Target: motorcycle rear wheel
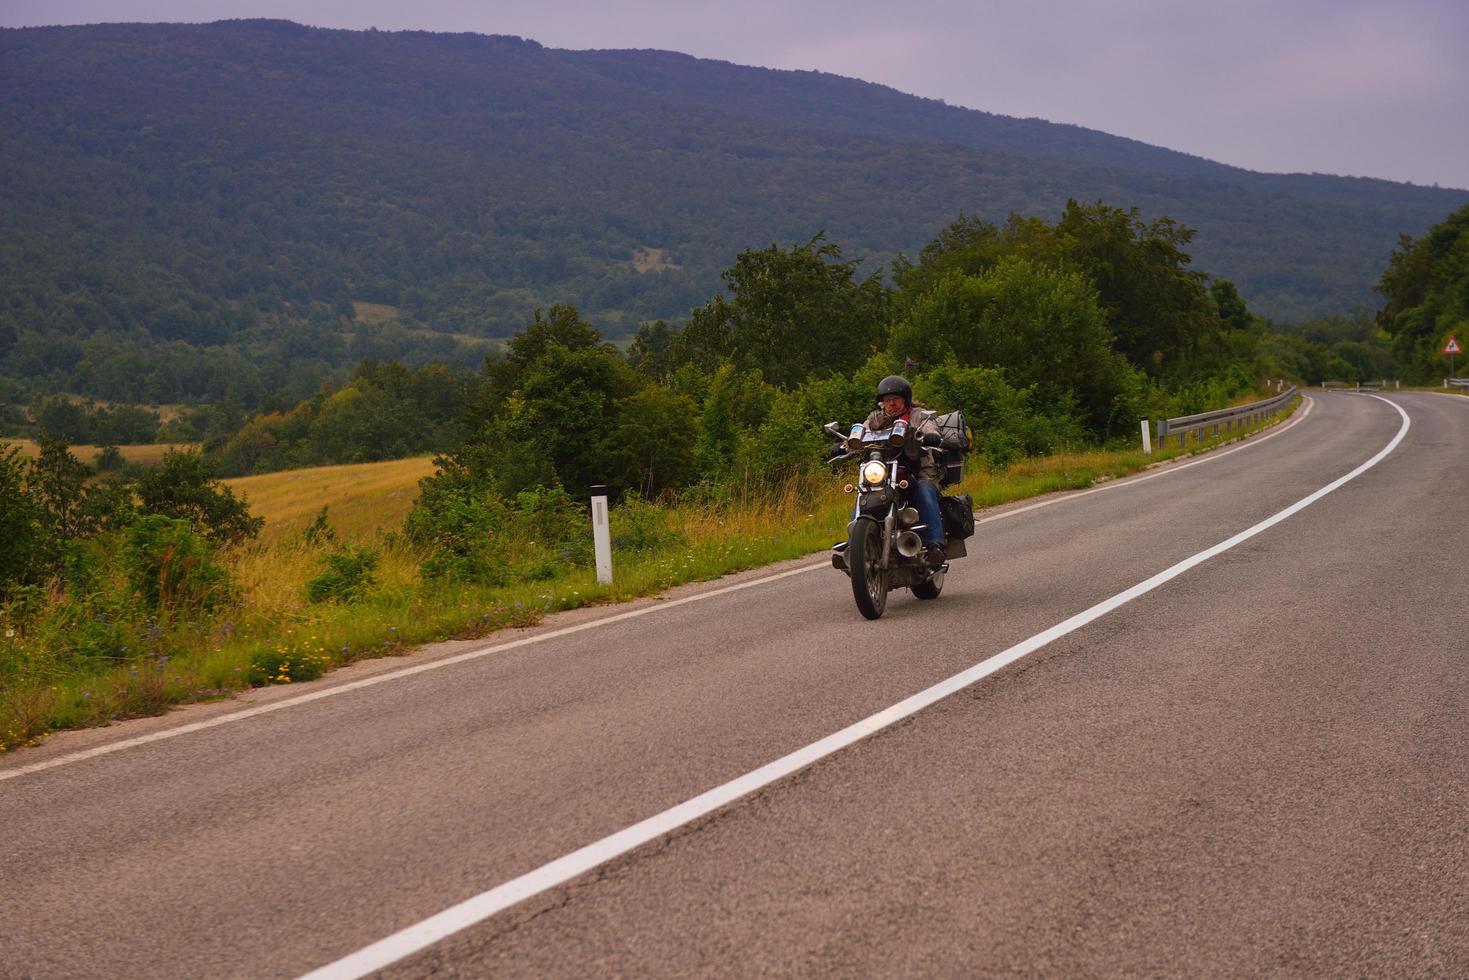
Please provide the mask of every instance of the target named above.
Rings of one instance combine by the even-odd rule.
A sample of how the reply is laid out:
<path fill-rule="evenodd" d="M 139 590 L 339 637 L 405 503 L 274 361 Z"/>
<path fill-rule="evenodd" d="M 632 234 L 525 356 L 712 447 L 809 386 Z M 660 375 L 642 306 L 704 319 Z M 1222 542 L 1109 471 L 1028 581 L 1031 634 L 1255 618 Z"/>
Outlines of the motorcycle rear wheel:
<path fill-rule="evenodd" d="M 924 600 L 930 600 L 938 598 L 943 588 L 945 573 L 941 567 L 933 573 L 927 580 L 912 586 L 912 591 L 917 598 Z"/>
<path fill-rule="evenodd" d="M 878 525 L 870 519 L 858 519 L 852 526 L 846 553 L 853 594 L 857 607 L 866 619 L 875 620 L 883 614 L 888 592 L 888 575 L 881 566 L 882 554 L 882 538 Z"/>

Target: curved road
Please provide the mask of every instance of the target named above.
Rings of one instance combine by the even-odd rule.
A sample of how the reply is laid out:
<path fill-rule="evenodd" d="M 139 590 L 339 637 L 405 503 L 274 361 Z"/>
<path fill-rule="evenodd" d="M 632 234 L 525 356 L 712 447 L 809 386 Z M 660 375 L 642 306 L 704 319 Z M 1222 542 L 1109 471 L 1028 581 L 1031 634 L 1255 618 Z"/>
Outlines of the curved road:
<path fill-rule="evenodd" d="M 1402 440 L 1371 468 L 1280 520 L 914 715 L 578 877 L 528 898 L 387 965 L 386 976 L 580 976 L 592 974 L 1469 974 L 1469 651 L 1463 607 L 1469 600 L 1469 399 L 1407 394 L 1314 396 L 1292 423 L 1222 453 L 987 517 L 934 604 L 897 594 L 882 621 L 862 621 L 841 575 L 810 559 L 676 591 L 660 600 L 563 614 L 535 629 L 349 668 L 313 685 L 263 690 L 248 699 L 56 738 L 0 762 L 0 977 L 294 977 L 320 967 L 350 977 L 342 958 L 881 711 L 1288 510 Z"/>

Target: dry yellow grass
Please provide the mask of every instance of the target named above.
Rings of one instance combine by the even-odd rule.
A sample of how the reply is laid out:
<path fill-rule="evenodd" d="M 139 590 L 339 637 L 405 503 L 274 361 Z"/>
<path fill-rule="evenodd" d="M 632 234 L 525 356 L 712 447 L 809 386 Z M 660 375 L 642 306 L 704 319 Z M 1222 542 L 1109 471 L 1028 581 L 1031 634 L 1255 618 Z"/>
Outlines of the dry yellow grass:
<path fill-rule="evenodd" d="M 126 462 L 142 465 L 154 465 L 160 462 L 165 454 L 171 450 L 181 451 L 197 448 L 197 444 L 178 443 L 176 444 L 148 444 L 126 445 L 117 447 Z M 67 448 L 80 461 L 89 465 L 94 465 L 101 453 L 101 447 L 89 445 L 74 445 Z M 26 439 L 6 439 L 5 444 L 19 444 L 23 456 L 34 458 L 39 454 L 39 447 L 34 441 Z"/>
<path fill-rule="evenodd" d="M 268 541 L 303 530 L 325 506 L 329 506 L 328 521 L 337 532 L 347 538 L 366 538 L 379 528 L 400 528 L 416 497 L 418 480 L 434 471 L 432 457 L 424 457 L 364 464 L 319 467 L 223 480 L 237 494 L 246 496 L 251 513 L 265 518 L 266 524 L 261 536 Z"/>

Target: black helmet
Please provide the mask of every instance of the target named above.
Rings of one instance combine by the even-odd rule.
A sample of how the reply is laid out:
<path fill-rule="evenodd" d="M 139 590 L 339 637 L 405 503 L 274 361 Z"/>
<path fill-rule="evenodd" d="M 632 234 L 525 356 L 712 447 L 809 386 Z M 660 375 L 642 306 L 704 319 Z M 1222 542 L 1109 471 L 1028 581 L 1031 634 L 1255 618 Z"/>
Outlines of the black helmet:
<path fill-rule="evenodd" d="M 888 395 L 897 394 L 903 397 L 906 405 L 912 407 L 912 388 L 908 381 L 901 376 L 891 375 L 882 379 L 877 386 L 877 402 L 880 406 L 883 398 Z"/>

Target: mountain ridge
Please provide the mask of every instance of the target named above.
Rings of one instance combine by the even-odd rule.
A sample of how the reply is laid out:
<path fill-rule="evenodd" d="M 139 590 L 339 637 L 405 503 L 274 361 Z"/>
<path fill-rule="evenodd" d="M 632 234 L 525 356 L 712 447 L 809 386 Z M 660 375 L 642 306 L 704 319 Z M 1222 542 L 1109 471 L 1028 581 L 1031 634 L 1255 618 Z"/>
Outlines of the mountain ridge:
<path fill-rule="evenodd" d="M 0 148 L 0 201 L 15 218 L 10 239 L 0 244 L 0 374 L 38 370 L 37 343 L 46 337 L 130 336 L 155 353 L 165 343 L 259 349 L 262 327 L 331 347 L 318 305 L 350 319 L 353 300 L 388 304 L 441 333 L 507 337 L 539 306 L 570 301 L 616 338 L 650 317 L 678 318 L 720 288 L 719 275 L 740 249 L 828 236 L 876 268 L 917 250 L 962 211 L 1000 222 L 1011 212 L 1054 219 L 1069 198 L 1138 207 L 1144 219 L 1166 214 L 1195 229 L 1195 267 L 1235 281 L 1256 312 L 1296 319 L 1372 306 L 1372 287 L 1400 233 L 1419 234 L 1469 198 L 1469 193 L 1359 177 L 1259 173 L 1084 127 L 988 113 L 829 73 L 756 68 L 657 50 L 557 50 L 517 36 L 338 30 L 260 20 L 191 25 L 118 25 L 0 30 L 0 120 L 15 137 Z M 669 260 L 650 273 L 633 267 L 640 249 L 659 249 Z M 84 350 L 69 364 L 38 365 L 56 383 L 86 358 Z"/>

